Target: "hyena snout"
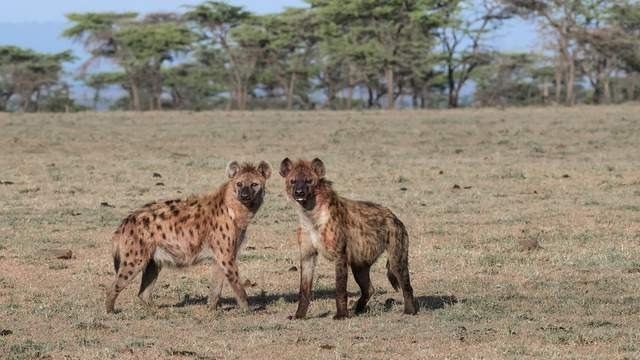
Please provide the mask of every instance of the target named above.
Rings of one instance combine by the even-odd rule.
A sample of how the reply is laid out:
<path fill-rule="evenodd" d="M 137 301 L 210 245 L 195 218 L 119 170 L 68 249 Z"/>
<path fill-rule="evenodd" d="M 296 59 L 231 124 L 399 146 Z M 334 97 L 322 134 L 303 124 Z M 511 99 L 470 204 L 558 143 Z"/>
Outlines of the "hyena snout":
<path fill-rule="evenodd" d="M 240 189 L 239 192 L 238 196 L 240 200 L 245 201 L 252 201 L 255 196 L 255 194 L 254 194 L 249 186 L 245 186 Z"/>

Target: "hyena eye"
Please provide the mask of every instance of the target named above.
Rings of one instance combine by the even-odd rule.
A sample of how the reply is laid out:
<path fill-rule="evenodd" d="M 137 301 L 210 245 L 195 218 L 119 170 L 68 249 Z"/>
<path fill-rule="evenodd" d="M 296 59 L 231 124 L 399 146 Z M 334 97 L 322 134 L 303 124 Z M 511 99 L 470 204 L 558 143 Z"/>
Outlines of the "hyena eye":
<path fill-rule="evenodd" d="M 294 185 L 295 184 L 295 180 L 293 178 L 291 181 L 290 179 L 290 184 Z"/>
<path fill-rule="evenodd" d="M 238 182 L 236 183 L 237 187 L 242 187 L 242 182 Z"/>
<path fill-rule="evenodd" d="M 311 179 L 307 179 L 306 178 L 305 183 L 308 185 L 312 184 L 313 181 Z"/>
<path fill-rule="evenodd" d="M 251 186 L 252 188 L 256 188 L 260 185 L 257 183 L 252 183 Z"/>

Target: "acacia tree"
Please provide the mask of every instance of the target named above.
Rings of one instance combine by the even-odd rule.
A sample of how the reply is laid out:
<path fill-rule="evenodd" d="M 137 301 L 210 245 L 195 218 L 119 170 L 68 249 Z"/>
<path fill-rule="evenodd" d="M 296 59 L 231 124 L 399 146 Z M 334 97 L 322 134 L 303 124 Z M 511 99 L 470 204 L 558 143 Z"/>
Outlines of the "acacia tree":
<path fill-rule="evenodd" d="M 346 62 L 350 74 L 353 65 L 361 65 L 357 59 L 363 54 L 367 54 L 367 64 L 383 74 L 384 81 L 386 88 L 386 108 L 391 109 L 395 107 L 396 76 L 404 61 L 402 49 L 407 39 L 412 39 L 416 33 L 415 28 L 425 23 L 433 22 L 433 18 L 437 16 L 437 10 L 440 6 L 440 1 L 424 0 L 394 0 L 390 1 L 374 0 L 367 1 L 351 0 L 347 1 L 339 0 L 310 0 L 311 8 L 317 12 L 325 29 L 326 37 L 322 40 L 330 42 L 337 38 L 338 44 L 358 45 L 351 50 L 347 49 L 342 58 L 352 60 Z M 368 73 L 370 69 L 364 69 L 360 66 L 360 73 Z M 345 38 L 341 38 L 338 34 L 344 34 Z M 327 47 L 335 49 L 335 45 Z"/>
<path fill-rule="evenodd" d="M 445 9 L 446 22 L 438 30 L 438 34 L 448 87 L 448 106 L 453 109 L 459 106 L 461 91 L 478 67 L 487 64 L 491 59 L 491 50 L 487 48 L 486 39 L 489 34 L 497 29 L 506 20 L 512 17 L 511 11 L 494 0 L 455 0 L 448 3 Z"/>
<path fill-rule="evenodd" d="M 235 100 L 237 109 L 243 110 L 246 108 L 247 96 L 249 89 L 249 82 L 254 74 L 256 63 L 261 53 L 261 42 L 265 35 L 255 24 L 248 24 L 255 17 L 249 12 L 244 10 L 243 7 L 230 5 L 220 1 L 208 1 L 192 8 L 184 14 L 184 18 L 195 25 L 195 29 L 201 36 L 200 45 L 204 47 L 217 48 L 221 50 L 221 54 L 225 57 L 225 64 L 230 76 L 228 75 L 230 99 L 228 109 Z"/>
<path fill-rule="evenodd" d="M 556 70 L 555 74 L 556 102 L 560 104 L 562 95 L 562 83 L 565 88 L 565 104 L 574 105 L 576 100 L 575 91 L 575 86 L 578 75 L 580 56 L 581 52 L 587 51 L 597 55 L 593 48 L 590 49 L 584 45 L 592 45 L 592 42 L 588 42 L 584 36 L 590 27 L 599 26 L 601 20 L 600 15 L 610 3 L 602 0 L 504 0 L 505 3 L 525 17 L 532 17 L 539 20 L 543 29 L 547 32 L 553 43 L 552 49 L 556 54 Z M 604 74 L 608 72 L 609 65 L 605 61 L 596 71 Z M 593 60 L 597 62 L 602 60 L 600 56 Z M 596 88 L 600 88 L 599 84 L 595 83 Z M 596 75 L 602 79 L 603 75 Z"/>
<path fill-rule="evenodd" d="M 163 63 L 174 59 L 174 54 L 188 50 L 195 37 L 188 28 L 178 21 L 176 14 L 164 13 L 150 14 L 138 21 L 136 13 L 108 13 L 73 13 L 66 16 L 73 24 L 63 32 L 63 36 L 82 42 L 85 48 L 92 56 L 80 67 L 80 74 L 84 75 L 90 66 L 98 61 L 105 59 L 121 67 L 126 75 L 131 99 L 130 103 L 133 110 L 154 109 L 159 109 L 161 105 L 162 86 L 161 69 Z M 148 106 L 143 106 L 142 100 L 145 95 L 150 99 Z"/>
<path fill-rule="evenodd" d="M 22 111 L 37 111 L 43 97 L 61 96 L 66 94 L 66 103 L 70 102 L 68 91 L 64 92 L 58 91 L 67 88 L 60 78 L 63 64 L 74 59 L 70 51 L 53 54 L 39 53 L 29 49 L 25 49 L 13 46 L 1 46 L 0 51 L 0 110 L 6 109 L 7 103 L 15 96 L 19 97 L 20 101 L 18 108 Z"/>
<path fill-rule="evenodd" d="M 314 13 L 307 9 L 299 8 L 290 8 L 281 13 L 273 15 L 267 15 L 260 18 L 267 34 L 267 45 L 261 60 L 260 79 L 263 83 L 275 82 L 282 90 L 286 99 L 286 109 L 292 109 L 297 88 L 301 88 L 298 94 L 300 98 L 306 98 L 305 92 L 310 91 L 309 80 L 314 70 L 314 60 L 316 60 L 318 35 L 315 30 L 317 26 L 317 18 Z"/>

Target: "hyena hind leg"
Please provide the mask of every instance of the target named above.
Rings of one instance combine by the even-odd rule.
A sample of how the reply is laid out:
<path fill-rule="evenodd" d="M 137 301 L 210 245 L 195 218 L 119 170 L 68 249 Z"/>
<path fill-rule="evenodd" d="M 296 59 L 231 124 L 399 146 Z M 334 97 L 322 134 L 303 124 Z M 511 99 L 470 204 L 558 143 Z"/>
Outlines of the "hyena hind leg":
<path fill-rule="evenodd" d="M 410 282 L 410 278 L 408 266 L 407 262 L 405 260 L 402 265 L 394 262 L 395 261 L 390 261 L 389 269 L 390 273 L 389 278 L 391 279 L 392 275 L 398 282 L 399 286 L 402 290 L 404 301 L 404 313 L 413 315 L 417 313 L 417 308 L 413 294 L 413 289 Z"/>
<path fill-rule="evenodd" d="M 126 258 L 118 268 L 115 277 L 115 279 L 112 284 L 108 289 L 106 295 L 105 305 L 107 313 L 113 313 L 115 302 L 120 292 L 126 288 L 134 279 L 141 270 L 142 272 L 143 262 L 139 260 L 138 261 L 134 260 L 128 261 L 131 259 Z"/>
<path fill-rule="evenodd" d="M 153 302 L 151 296 L 160 272 L 161 266 L 152 259 L 147 263 L 143 273 L 138 296 L 141 300 L 146 306 L 153 306 Z"/>
<path fill-rule="evenodd" d="M 361 293 L 360 297 L 355 305 L 353 309 L 354 313 L 359 314 L 365 312 L 367 309 L 367 303 L 371 296 L 373 291 L 371 284 L 370 277 L 370 266 L 362 266 L 352 265 L 351 267 L 354 278 L 356 282 L 360 288 Z"/>

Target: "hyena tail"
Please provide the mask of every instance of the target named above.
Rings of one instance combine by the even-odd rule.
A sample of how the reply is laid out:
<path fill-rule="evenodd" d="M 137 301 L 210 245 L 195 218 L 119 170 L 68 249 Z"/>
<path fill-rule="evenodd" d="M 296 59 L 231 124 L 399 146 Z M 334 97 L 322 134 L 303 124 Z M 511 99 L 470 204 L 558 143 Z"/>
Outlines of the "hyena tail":
<path fill-rule="evenodd" d="M 389 280 L 396 291 L 401 288 L 404 300 L 404 314 L 417 314 L 418 307 L 413 295 L 413 289 L 410 282 L 410 276 L 408 264 L 408 256 L 409 238 L 405 227 L 399 219 L 393 217 L 392 222 L 389 227 L 389 244 L 387 249 L 388 255 L 388 276 Z"/>
<path fill-rule="evenodd" d="M 389 229 L 389 242 L 387 250 L 388 258 L 386 265 L 387 271 L 387 278 L 395 291 L 399 291 L 403 286 L 405 281 L 408 281 L 408 243 L 409 241 L 407 232 L 404 226 L 400 220 L 394 217 L 393 216 Z"/>
<path fill-rule="evenodd" d="M 115 236 L 114 236 L 113 240 L 112 253 L 114 269 L 117 276 L 120 267 L 121 261 L 120 253 L 118 245 L 118 242 Z"/>

